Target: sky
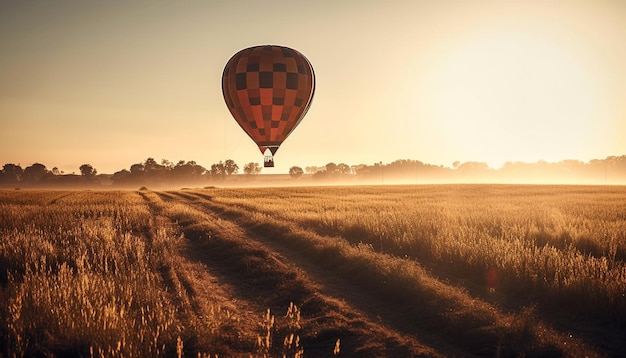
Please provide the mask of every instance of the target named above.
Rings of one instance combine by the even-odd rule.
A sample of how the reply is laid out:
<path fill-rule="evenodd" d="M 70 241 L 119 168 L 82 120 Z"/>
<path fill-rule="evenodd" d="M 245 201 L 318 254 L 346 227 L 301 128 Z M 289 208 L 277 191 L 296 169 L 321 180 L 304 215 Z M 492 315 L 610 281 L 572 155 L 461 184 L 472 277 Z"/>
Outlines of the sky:
<path fill-rule="evenodd" d="M 36 162 L 70 173 L 79 173 L 80 164 L 90 164 L 101 173 L 113 173 L 150 158 L 175 162 L 193 160 L 207 168 L 221 160 L 232 159 L 242 168 L 248 162 L 263 163 L 261 152 L 230 115 L 221 93 L 222 70 L 231 56 L 247 46 L 270 44 L 292 47 L 307 56 L 317 76 L 315 96 L 307 115 L 281 146 L 275 157 L 276 168 L 265 168 L 262 173 L 285 173 L 293 166 L 322 166 L 330 162 L 358 165 L 409 159 L 451 167 L 453 162 L 480 161 L 498 169 L 507 161 L 535 162 L 574 159 L 585 161 L 626 153 L 626 1 L 578 0 L 472 1 L 369 0 L 351 1 L 321 0 L 220 1 L 0 1 L 0 164 L 13 163 L 26 167 Z"/>

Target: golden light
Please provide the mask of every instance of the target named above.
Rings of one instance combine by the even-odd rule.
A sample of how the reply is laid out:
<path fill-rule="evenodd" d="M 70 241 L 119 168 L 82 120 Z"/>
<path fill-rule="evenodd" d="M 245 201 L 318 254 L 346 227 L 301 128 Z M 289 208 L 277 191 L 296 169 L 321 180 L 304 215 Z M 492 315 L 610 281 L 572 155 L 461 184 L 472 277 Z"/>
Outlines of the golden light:
<path fill-rule="evenodd" d="M 583 59 L 563 44 L 540 32 L 513 28 L 466 38 L 450 48 L 439 65 L 435 80 L 434 107 L 437 119 L 448 135 L 447 142 L 477 159 L 484 158 L 492 166 L 497 167 L 510 158 L 526 161 L 555 160 L 584 155 L 585 143 L 595 116 L 602 107 L 601 90 L 594 82 L 593 71 Z"/>

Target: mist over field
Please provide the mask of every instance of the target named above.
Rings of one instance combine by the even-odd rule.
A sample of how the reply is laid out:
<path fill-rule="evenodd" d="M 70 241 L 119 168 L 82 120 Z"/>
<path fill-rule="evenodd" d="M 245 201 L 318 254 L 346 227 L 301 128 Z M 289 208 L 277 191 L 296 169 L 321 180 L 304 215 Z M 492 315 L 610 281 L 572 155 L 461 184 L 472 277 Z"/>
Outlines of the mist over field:
<path fill-rule="evenodd" d="M 389 163 L 382 163 L 351 165 L 331 162 L 321 166 L 291 167 L 287 173 L 279 173 L 272 168 L 262 168 L 259 163 L 251 162 L 241 166 L 231 159 L 220 161 L 206 168 L 194 161 L 180 161 L 175 164 L 165 159 L 159 162 L 151 158 L 111 174 L 103 174 L 90 164 L 80 165 L 80 174 L 67 174 L 54 167 L 50 169 L 44 164 L 36 163 L 24 168 L 15 164 L 5 164 L 0 171 L 0 187 L 76 188 L 126 188 L 135 189 L 142 186 L 154 188 L 178 188 L 186 186 L 200 187 L 207 186 L 301 186 L 334 185 L 364 185 L 460 183 L 525 184 L 555 184 L 626 185 L 626 155 L 592 160 L 588 162 L 569 160 L 552 163 L 542 161 L 534 163 L 508 162 L 499 168 L 492 168 L 482 162 L 454 162 L 450 167 L 425 163 L 415 160 L 399 160 Z"/>

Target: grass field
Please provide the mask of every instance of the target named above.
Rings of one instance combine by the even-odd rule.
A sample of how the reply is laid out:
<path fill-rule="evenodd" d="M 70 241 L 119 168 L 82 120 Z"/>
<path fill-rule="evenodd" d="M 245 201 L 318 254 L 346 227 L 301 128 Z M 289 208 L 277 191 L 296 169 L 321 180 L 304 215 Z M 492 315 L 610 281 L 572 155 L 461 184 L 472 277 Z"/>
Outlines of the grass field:
<path fill-rule="evenodd" d="M 0 356 L 252 356 L 256 357 L 381 356 L 626 356 L 626 186 L 423 185 L 419 186 L 389 186 L 193 189 L 174 191 L 68 191 L 0 190 Z"/>

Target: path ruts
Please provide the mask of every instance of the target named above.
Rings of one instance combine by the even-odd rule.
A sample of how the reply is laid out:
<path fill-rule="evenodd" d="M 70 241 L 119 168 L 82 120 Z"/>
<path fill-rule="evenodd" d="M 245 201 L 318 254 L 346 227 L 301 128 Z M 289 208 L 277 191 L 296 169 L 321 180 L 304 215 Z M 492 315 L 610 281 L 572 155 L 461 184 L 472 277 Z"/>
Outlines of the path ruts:
<path fill-rule="evenodd" d="M 336 343 L 340 338 L 341 356 L 442 356 L 439 352 L 426 345 L 414 336 L 402 333 L 389 326 L 384 308 L 368 307 L 367 311 L 352 303 L 352 298 L 363 294 L 368 289 L 348 280 L 335 277 L 332 273 L 316 266 L 304 258 L 305 253 L 292 251 L 267 237 L 251 231 L 225 215 L 210 203 L 210 198 L 182 192 L 157 193 L 165 204 L 183 204 L 202 213 L 203 217 L 192 220 L 182 220 L 170 216 L 171 221 L 178 222 L 188 243 L 186 254 L 189 261 L 199 263 L 212 273 L 216 286 L 225 287 L 232 299 L 237 301 L 240 308 L 244 308 L 249 312 L 263 312 L 269 308 L 274 315 L 283 315 L 291 301 L 300 308 L 302 315 L 301 344 L 306 356 L 331 356 Z M 257 316 L 257 325 L 262 317 Z"/>
<path fill-rule="evenodd" d="M 220 276 L 213 265 L 206 265 L 207 260 L 199 260 L 198 257 L 203 255 L 205 249 L 198 240 L 202 238 L 195 236 L 185 236 L 178 244 L 185 256 L 176 256 L 164 259 L 167 263 L 160 270 L 163 282 L 177 307 L 181 320 L 186 326 L 187 334 L 183 335 L 186 352 L 194 351 L 222 356 L 238 356 L 253 351 L 257 334 L 254 326 L 240 324 L 240 322 L 259 322 L 261 319 L 259 313 L 264 309 L 247 302 L 233 299 L 234 288 Z M 148 243 L 153 243 L 157 234 L 155 227 L 172 228 L 166 235 L 178 235 L 183 228 L 177 227 L 177 222 L 168 217 L 164 209 L 165 205 L 160 196 L 152 192 L 138 192 L 150 209 L 152 222 L 150 232 L 145 233 Z M 215 337 L 216 322 L 229 327 L 220 327 L 223 329 L 236 331 L 236 338 L 226 335 Z M 237 312 L 237 317 L 231 316 L 231 312 Z M 207 347 L 211 348 L 209 352 L 205 352 Z"/>
<path fill-rule="evenodd" d="M 340 339 L 342 356 L 514 356 L 522 352 L 530 356 L 559 356 L 568 355 L 550 330 L 543 331 L 549 340 L 509 328 L 511 319 L 496 308 L 461 289 L 449 286 L 426 273 L 394 274 L 381 274 L 374 262 L 397 266 L 399 270 L 413 270 L 410 262 L 353 247 L 341 240 L 312 233 L 287 220 L 267 217 L 243 207 L 225 205 L 213 200 L 209 193 L 189 191 L 156 192 L 163 205 L 179 208 L 167 211 L 168 219 L 179 226 L 187 242 L 186 259 L 211 273 L 214 286 L 223 288 L 224 296 L 238 302 L 238 306 L 252 315 L 268 308 L 278 317 L 292 301 L 302 310 L 302 328 L 299 332 L 306 356 L 331 356 L 336 340 Z M 248 330 L 254 334 L 254 324 L 262 320 L 257 314 L 255 323 L 253 317 Z"/>

